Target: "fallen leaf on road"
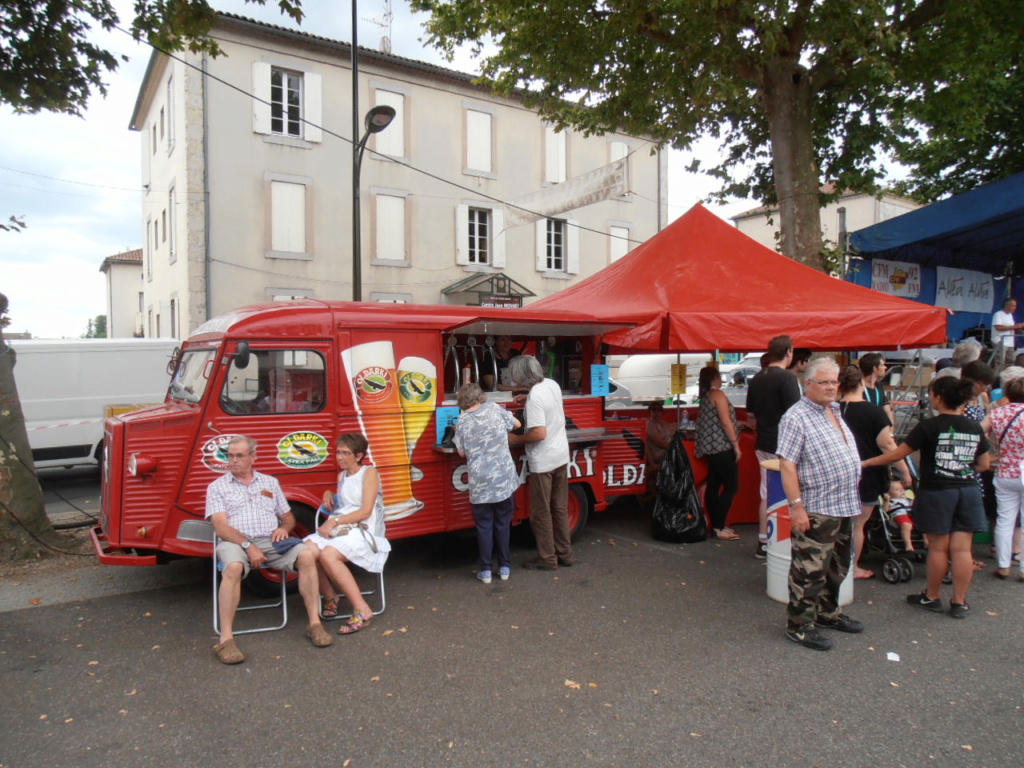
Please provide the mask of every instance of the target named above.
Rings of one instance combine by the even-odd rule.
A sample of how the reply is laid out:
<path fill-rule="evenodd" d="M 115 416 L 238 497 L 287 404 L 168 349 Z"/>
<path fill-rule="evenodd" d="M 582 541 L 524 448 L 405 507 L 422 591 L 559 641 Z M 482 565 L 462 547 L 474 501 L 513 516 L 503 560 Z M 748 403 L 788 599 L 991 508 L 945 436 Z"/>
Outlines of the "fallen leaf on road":
<path fill-rule="evenodd" d="M 351 758 L 344 760 L 343 764 L 343 768 L 346 768 L 351 765 L 352 761 Z"/>
<path fill-rule="evenodd" d="M 401 628 L 398 631 L 402 633 L 407 633 L 408 631 L 409 630 L 405 627 Z"/>
<path fill-rule="evenodd" d="M 697 738 L 701 738 L 703 734 L 692 732 L 689 735 L 692 737 Z"/>
<path fill-rule="evenodd" d="M 40 598 L 29 598 L 28 602 L 33 605 L 38 605 L 42 602 Z"/>
<path fill-rule="evenodd" d="M 657 689 L 650 689 L 650 692 L 655 695 L 657 695 L 659 694 L 659 690 Z"/>
<path fill-rule="evenodd" d="M 588 684 L 588 687 L 595 689 L 598 688 L 598 684 L 592 682 Z"/>
<path fill-rule="evenodd" d="M 568 679 L 567 678 L 564 682 L 565 687 L 572 689 L 577 690 L 581 689 L 581 685 L 578 683 Z"/>
<path fill-rule="evenodd" d="M 961 748 L 968 751 L 973 751 L 973 746 L 969 745 L 961 745 Z"/>
<path fill-rule="evenodd" d="M 901 687 L 900 684 L 899 684 L 895 682 L 890 682 L 890 685 L 893 687 L 897 688 Z"/>
<path fill-rule="evenodd" d="M 617 545 L 614 539 L 609 539 L 607 543 L 608 543 L 609 546 L 615 546 Z"/>
<path fill-rule="evenodd" d="M 97 665 L 101 662 L 93 660 L 95 661 L 93 661 L 88 662 L 89 667 L 90 666 Z"/>
<path fill-rule="evenodd" d="M 40 715 L 39 719 L 42 720 L 46 720 L 48 717 L 48 715 L 44 714 L 42 715 Z"/>
<path fill-rule="evenodd" d="M 994 617 L 999 615 L 999 613 L 997 612 L 990 611 L 986 611 L 986 614 Z"/>
<path fill-rule="evenodd" d="M 154 615 L 150 612 L 147 612 L 142 615 L 145 617 L 151 617 Z"/>
<path fill-rule="evenodd" d="M 132 689 L 132 690 L 124 695 L 128 696 L 132 696 L 137 695 L 137 689 Z"/>
<path fill-rule="evenodd" d="M 378 676 L 374 676 L 370 678 L 371 683 L 372 682 L 378 682 L 380 681 L 380 677 Z"/>
<path fill-rule="evenodd" d="M 159 645 L 155 645 L 150 649 L 153 650 L 157 650 L 161 648 L 161 646 Z"/>
<path fill-rule="evenodd" d="M 394 630 L 389 629 L 389 630 L 384 631 L 382 634 L 383 638 L 389 636 L 394 633 Z"/>
<path fill-rule="evenodd" d="M 124 715 L 128 713 L 128 710 L 124 709 L 120 709 L 122 710 L 119 710 L 119 714 Z"/>
<path fill-rule="evenodd" d="M 75 720 L 72 718 L 68 718 L 64 721 L 67 725 L 67 723 L 71 723 Z"/>

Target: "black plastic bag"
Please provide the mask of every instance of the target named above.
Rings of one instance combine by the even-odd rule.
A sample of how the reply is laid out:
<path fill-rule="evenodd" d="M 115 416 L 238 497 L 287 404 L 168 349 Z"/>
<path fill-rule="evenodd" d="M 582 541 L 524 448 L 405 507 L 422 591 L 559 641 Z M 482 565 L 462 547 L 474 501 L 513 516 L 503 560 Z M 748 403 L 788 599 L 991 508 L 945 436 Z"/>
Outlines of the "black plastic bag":
<path fill-rule="evenodd" d="M 696 490 L 693 472 L 683 441 L 681 433 L 677 431 L 668 447 L 655 482 L 656 499 L 652 517 L 652 535 L 656 540 L 675 543 L 694 543 L 704 541 L 708 538 L 708 529 L 703 508 Z"/>

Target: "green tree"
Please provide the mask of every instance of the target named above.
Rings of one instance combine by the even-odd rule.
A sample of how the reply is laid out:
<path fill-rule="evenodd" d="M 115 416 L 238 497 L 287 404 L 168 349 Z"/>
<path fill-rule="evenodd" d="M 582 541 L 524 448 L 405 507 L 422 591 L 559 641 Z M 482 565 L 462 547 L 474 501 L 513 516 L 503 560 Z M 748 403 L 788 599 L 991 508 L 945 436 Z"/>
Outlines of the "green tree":
<path fill-rule="evenodd" d="M 40 485 L 36 477 L 23 414 L 14 377 L 16 358 L 14 351 L 4 340 L 3 328 L 9 325 L 7 296 L 0 294 L 0 530 L 0 562 L 26 557 L 40 552 L 40 540 L 53 540 L 55 534 L 45 512 Z"/>
<path fill-rule="evenodd" d="M 99 315 L 94 319 L 89 319 L 87 325 L 87 330 L 82 338 L 107 338 L 107 319 L 106 315 Z"/>
<path fill-rule="evenodd" d="M 992 35 L 1018 39 L 1024 5 L 1015 0 L 862 0 L 764 0 L 565 0 L 560 3 L 538 3 L 527 0 L 411 0 L 412 8 L 429 12 L 428 41 L 450 55 L 461 44 L 472 43 L 481 59 L 483 78 L 503 94 L 517 93 L 559 127 L 570 126 L 587 134 L 618 130 L 647 135 L 683 150 L 704 134 L 721 140 L 726 160 L 710 171 L 724 182 L 720 195 L 752 196 L 779 207 L 782 252 L 821 270 L 823 266 L 820 219 L 822 179 L 834 182 L 836 190 L 877 191 L 886 169 L 876 158 L 877 150 L 896 147 L 908 130 L 893 120 L 913 115 L 904 107 L 958 65 L 972 68 L 978 81 L 994 75 L 995 56 L 972 61 L 964 45 L 944 52 L 936 43 L 955 29 L 959 39 Z"/>
<path fill-rule="evenodd" d="M 105 77 L 118 68 L 118 58 L 92 41 L 89 36 L 93 27 L 110 30 L 120 25 L 121 21 L 110 0 L 0 0 L 0 103 L 8 103 L 18 112 L 35 113 L 43 110 L 80 115 L 93 91 L 106 95 Z M 218 16 L 205 0 L 135 0 L 135 17 L 130 26 L 131 35 L 168 51 L 188 49 L 218 54 L 221 49 L 206 35 Z M 302 18 L 301 0 L 276 0 L 282 12 L 299 22 Z M 265 5 L 267 0 L 245 0 L 250 3 Z"/>

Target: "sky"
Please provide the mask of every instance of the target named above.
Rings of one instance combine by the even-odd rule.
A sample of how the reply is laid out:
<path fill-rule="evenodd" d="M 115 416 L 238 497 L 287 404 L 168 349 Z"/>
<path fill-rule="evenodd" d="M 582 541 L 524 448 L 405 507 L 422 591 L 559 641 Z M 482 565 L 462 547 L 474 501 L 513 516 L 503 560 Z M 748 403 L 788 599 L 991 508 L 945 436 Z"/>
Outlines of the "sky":
<path fill-rule="evenodd" d="M 82 118 L 54 114 L 18 115 L 5 105 L 0 107 L 0 221 L 12 215 L 22 217 L 27 227 L 19 233 L 0 232 L 0 290 L 11 300 L 9 332 L 28 332 L 37 338 L 73 338 L 85 334 L 89 320 L 106 312 L 105 279 L 99 269 L 105 257 L 142 246 L 141 135 L 128 126 L 150 53 L 148 46 L 137 44 L 123 31 L 93 32 L 93 39 L 118 55 L 128 57 L 107 80 L 107 97 L 94 93 Z M 272 0 L 264 7 L 239 0 L 210 0 L 215 8 L 282 26 L 315 31 L 317 35 L 348 42 L 351 38 L 351 5 L 337 0 L 304 0 L 305 19 L 300 27 L 279 12 Z M 468 72 L 477 70 L 468 54 L 450 63 L 420 41 L 422 15 L 413 15 L 405 0 L 393 0 L 392 53 Z M 684 170 L 693 155 L 671 150 L 669 158 L 669 219 L 675 219 L 718 186 L 712 179 Z M 383 15 L 383 0 L 361 0 L 359 4 L 359 45 L 375 48 L 384 32 L 373 20 Z M 710 209 L 726 218 L 756 205 L 748 200 Z M 131 22 L 133 0 L 113 0 L 125 29 Z M 694 150 L 704 158 L 714 158 L 714 145 L 706 141 Z"/>

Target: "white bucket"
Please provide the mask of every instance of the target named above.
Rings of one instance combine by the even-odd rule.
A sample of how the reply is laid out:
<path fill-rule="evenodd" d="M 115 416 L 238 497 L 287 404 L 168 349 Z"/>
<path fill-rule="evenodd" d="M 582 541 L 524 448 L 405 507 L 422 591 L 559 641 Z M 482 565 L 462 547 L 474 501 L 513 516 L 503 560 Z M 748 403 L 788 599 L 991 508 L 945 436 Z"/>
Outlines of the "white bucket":
<path fill-rule="evenodd" d="M 767 529 L 768 533 L 767 550 L 767 594 L 771 599 L 789 604 L 788 582 L 791 560 L 791 532 L 789 510 L 785 494 L 782 488 L 781 475 L 777 470 L 769 469 L 767 474 L 768 486 L 768 508 Z M 847 576 L 840 587 L 839 600 L 840 606 L 847 606 L 853 602 L 853 571 L 852 563 Z"/>

